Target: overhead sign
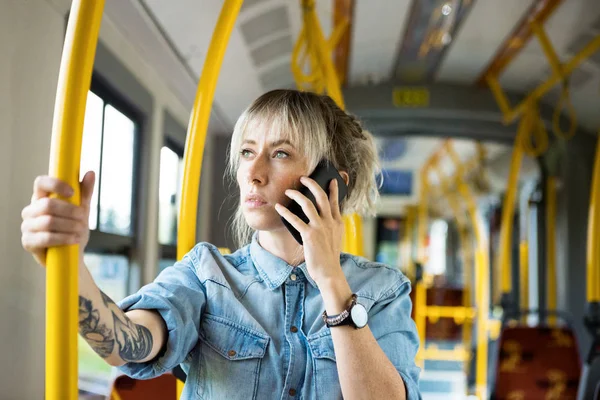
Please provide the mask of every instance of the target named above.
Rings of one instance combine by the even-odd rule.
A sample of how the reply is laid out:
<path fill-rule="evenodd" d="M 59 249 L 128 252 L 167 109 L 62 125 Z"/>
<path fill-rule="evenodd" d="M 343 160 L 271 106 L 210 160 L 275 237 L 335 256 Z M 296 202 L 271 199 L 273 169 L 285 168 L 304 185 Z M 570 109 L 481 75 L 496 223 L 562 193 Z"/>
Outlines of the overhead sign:
<path fill-rule="evenodd" d="M 393 89 L 393 103 L 395 107 L 428 107 L 430 99 L 430 93 L 428 88 L 422 87 L 398 87 Z"/>
<path fill-rule="evenodd" d="M 382 185 L 379 190 L 381 195 L 412 195 L 413 179 L 413 172 L 409 170 L 403 170 L 385 169 L 382 171 L 383 179 Z"/>

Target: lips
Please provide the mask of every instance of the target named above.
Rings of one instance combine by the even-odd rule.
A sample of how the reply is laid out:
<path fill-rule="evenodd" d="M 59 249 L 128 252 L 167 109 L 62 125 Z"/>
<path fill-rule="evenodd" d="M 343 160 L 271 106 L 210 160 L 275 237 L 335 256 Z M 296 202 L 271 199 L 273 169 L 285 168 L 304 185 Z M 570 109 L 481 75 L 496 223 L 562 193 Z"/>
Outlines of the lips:
<path fill-rule="evenodd" d="M 267 201 L 261 196 L 257 194 L 248 194 L 245 198 L 245 204 L 251 207 L 258 207 L 263 206 L 267 204 Z"/>

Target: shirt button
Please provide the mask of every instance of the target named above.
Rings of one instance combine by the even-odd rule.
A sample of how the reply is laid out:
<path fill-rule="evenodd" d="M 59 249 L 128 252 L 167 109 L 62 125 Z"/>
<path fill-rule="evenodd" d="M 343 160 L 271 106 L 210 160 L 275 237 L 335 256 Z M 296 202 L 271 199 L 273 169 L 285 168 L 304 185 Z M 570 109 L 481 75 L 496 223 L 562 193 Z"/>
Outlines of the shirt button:
<path fill-rule="evenodd" d="M 291 274 L 290 278 L 292 281 L 296 281 L 297 279 L 297 275 L 293 274 Z"/>
<path fill-rule="evenodd" d="M 230 357 L 234 357 L 237 354 L 235 350 L 230 350 L 228 353 L 228 354 Z"/>
<path fill-rule="evenodd" d="M 296 394 L 296 390 L 292 388 L 292 389 L 289 390 L 289 395 L 291 396 L 295 396 Z"/>
<path fill-rule="evenodd" d="M 292 325 L 291 330 L 292 333 L 296 333 L 298 330 L 299 329 L 295 326 L 293 326 Z"/>

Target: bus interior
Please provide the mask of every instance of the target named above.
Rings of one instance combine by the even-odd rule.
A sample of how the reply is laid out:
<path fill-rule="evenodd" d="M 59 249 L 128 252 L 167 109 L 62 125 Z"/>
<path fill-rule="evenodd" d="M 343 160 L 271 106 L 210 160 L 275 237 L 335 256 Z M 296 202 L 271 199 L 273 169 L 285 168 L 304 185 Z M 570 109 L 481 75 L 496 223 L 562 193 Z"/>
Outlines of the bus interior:
<path fill-rule="evenodd" d="M 30 200 L 33 178 L 48 173 L 75 179 L 90 169 L 98 174 L 85 261 L 99 287 L 116 301 L 138 290 L 176 262 L 197 242 L 211 242 L 224 254 L 236 249 L 228 225 L 237 204 L 235 185 L 224 179 L 232 130 L 239 115 L 259 95 L 279 87 L 326 93 L 340 106 L 357 117 L 375 137 L 382 169 L 377 216 L 347 215 L 343 250 L 400 269 L 411 281 L 412 316 L 421 342 L 415 363 L 421 368 L 419 388 L 423 399 L 600 400 L 600 73 L 600 3 L 596 0 L 0 0 L 0 120 L 2 128 L 0 182 L 4 188 L 0 208 L 0 252 L 3 256 L 0 346 L 3 357 L 0 399 L 177 399 L 186 376 L 180 369 L 148 381 L 135 381 L 106 364 L 74 331 L 67 334 L 55 299 L 65 294 L 53 282 L 77 269 L 57 270 L 64 255 L 57 250 L 46 270 L 41 269 L 19 243 L 20 211 Z"/>

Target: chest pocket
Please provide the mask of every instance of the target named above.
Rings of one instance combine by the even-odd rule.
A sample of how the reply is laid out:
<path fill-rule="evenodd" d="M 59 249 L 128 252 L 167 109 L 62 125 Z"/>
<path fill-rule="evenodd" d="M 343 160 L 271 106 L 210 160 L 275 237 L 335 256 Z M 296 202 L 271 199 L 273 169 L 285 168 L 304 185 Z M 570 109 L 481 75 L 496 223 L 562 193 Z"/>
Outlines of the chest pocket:
<path fill-rule="evenodd" d="M 268 336 L 227 319 L 209 314 L 204 314 L 201 324 L 201 347 L 198 353 L 198 371 L 197 394 L 203 399 L 216 399 L 239 400 L 255 399 L 262 359 L 264 358 L 269 341 Z"/>
<path fill-rule="evenodd" d="M 326 334 L 319 333 L 314 337 L 307 338 L 314 361 L 314 369 L 315 388 L 317 395 L 317 399 L 342 399 L 336 360 L 332 338 L 330 331 Z"/>

